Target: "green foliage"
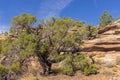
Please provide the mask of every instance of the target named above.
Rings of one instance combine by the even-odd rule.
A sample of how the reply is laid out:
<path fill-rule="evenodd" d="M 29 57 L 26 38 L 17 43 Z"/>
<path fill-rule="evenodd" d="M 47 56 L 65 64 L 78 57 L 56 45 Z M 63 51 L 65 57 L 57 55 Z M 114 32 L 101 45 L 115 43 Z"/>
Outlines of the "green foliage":
<path fill-rule="evenodd" d="M 21 32 L 21 30 L 25 29 L 29 33 L 30 30 L 30 26 L 34 23 L 36 22 L 36 17 L 31 14 L 22 13 L 21 15 L 18 16 L 16 16 L 12 19 L 12 27 L 10 28 L 10 30 L 12 33 L 16 31 L 18 31 Z M 17 28 L 19 28 L 17 29 Z M 20 28 L 21 28 L 21 29 Z M 18 29 L 19 29 L 19 30 Z"/>
<path fill-rule="evenodd" d="M 79 27 L 79 33 L 78 33 L 80 36 L 81 40 L 85 40 L 92 39 L 96 36 L 94 35 L 97 35 L 98 31 L 98 27 L 96 27 L 90 24 L 89 24 L 85 26 Z"/>
<path fill-rule="evenodd" d="M 53 57 L 56 62 L 60 62 L 61 61 L 65 58 L 64 54 L 60 55 L 56 53 L 53 53 L 52 57 Z"/>
<path fill-rule="evenodd" d="M 89 60 L 85 57 L 88 57 L 84 54 L 79 54 L 75 56 L 72 56 L 72 54 L 66 55 L 66 58 L 62 61 L 61 66 L 62 66 L 61 69 L 62 73 L 66 74 L 67 75 L 71 75 L 69 76 L 74 75 L 75 71 L 80 70 L 87 76 L 91 74 L 96 74 L 97 72 L 97 65 L 95 64 L 91 64 Z"/>
<path fill-rule="evenodd" d="M 63 73 L 69 75 L 74 75 L 75 71 L 80 70 L 84 72 L 85 70 L 85 74 L 91 74 L 95 71 L 94 70 L 92 66 L 86 57 L 87 57 L 86 55 L 78 53 L 77 55 L 77 52 L 80 52 L 80 48 L 83 39 L 87 39 L 89 34 L 93 35 L 95 32 L 96 28 L 95 28 L 91 25 L 85 27 L 85 24 L 82 22 L 72 20 L 74 19 L 68 18 L 52 18 L 42 23 L 44 26 L 43 28 L 39 28 L 39 26 L 33 28 L 29 27 L 36 21 L 35 17 L 29 14 L 22 14 L 19 16 L 14 17 L 12 23 L 12 27 L 15 29 L 13 30 L 17 30 L 18 26 L 20 26 L 23 28 L 19 30 L 26 30 L 24 31 L 20 31 L 21 34 L 18 35 L 16 39 L 7 38 L 1 42 L 1 53 L 10 53 L 9 51 L 14 49 L 15 48 L 17 54 L 15 56 L 17 55 L 17 58 L 19 55 L 19 59 L 23 58 L 25 59 L 33 55 L 37 55 L 43 69 L 46 68 L 50 69 L 51 67 L 52 61 L 50 60 L 54 60 L 57 62 L 62 62 L 61 71 Z M 20 70 L 20 64 L 21 63 L 17 62 L 13 64 L 12 64 L 10 68 L 12 70 L 16 72 Z M 70 29 L 75 28 L 73 27 L 77 27 L 78 32 L 69 33 Z M 32 31 L 29 33 L 25 31 L 27 30 L 33 30 L 31 29 L 35 30 L 32 33 Z M 43 72 L 46 73 L 48 72 Z M 12 30 L 14 29 L 10 29 Z M 49 63 L 50 61 L 51 63 Z M 61 54 L 62 53 L 64 54 Z"/>
<path fill-rule="evenodd" d="M 89 60 L 85 57 L 88 57 L 84 54 L 78 54 L 74 59 L 74 69 L 76 70 L 80 70 L 87 76 L 91 74 L 96 74 L 97 72 L 97 65 L 95 64 L 91 64 Z"/>
<path fill-rule="evenodd" d="M 85 26 L 85 22 L 82 22 L 78 20 L 77 19 L 74 23 L 74 25 L 80 28 L 81 27 Z"/>
<path fill-rule="evenodd" d="M 80 52 L 74 59 L 74 66 L 75 70 L 79 70 L 83 71 L 86 66 L 90 63 L 86 57 L 88 57 L 84 54 L 80 54 Z"/>
<path fill-rule="evenodd" d="M 16 27 L 12 25 L 10 28 L 10 33 L 15 34 L 16 30 Z"/>
<path fill-rule="evenodd" d="M 20 63 L 18 62 L 14 63 L 13 63 L 10 68 L 11 68 L 12 71 L 16 72 L 20 71 Z"/>
<path fill-rule="evenodd" d="M 84 69 L 84 74 L 87 76 L 91 74 L 97 74 L 97 65 L 95 64 L 88 64 Z"/>
<path fill-rule="evenodd" d="M 106 26 L 107 25 L 112 22 L 112 18 L 111 14 L 110 14 L 106 11 L 104 11 L 102 15 L 100 17 L 100 22 L 99 26 L 102 27 Z"/>
<path fill-rule="evenodd" d="M 7 39 L 1 41 L 1 54 L 5 54 L 9 52 L 12 48 L 13 43 L 12 45 L 13 41 L 10 37 L 5 38 Z"/>
<path fill-rule="evenodd" d="M 32 55 L 34 52 L 36 44 L 35 41 L 37 40 L 37 36 L 33 34 L 22 33 L 18 38 L 17 41 L 18 46 L 21 50 L 20 55 L 21 57 L 26 58 Z"/>
<path fill-rule="evenodd" d="M 8 72 L 8 69 L 4 66 L 0 64 L 0 75 L 5 74 Z"/>
<path fill-rule="evenodd" d="M 36 22 L 36 17 L 35 17 L 31 14 L 22 13 L 21 15 L 17 16 L 14 17 L 12 21 L 12 24 L 17 25 L 22 24 L 24 26 L 28 25 L 29 26 L 35 22 Z"/>
<path fill-rule="evenodd" d="M 89 26 L 88 24 L 86 28 L 87 30 L 87 37 L 89 40 L 93 37 L 98 33 L 98 31 L 97 27 L 92 26 L 94 25 L 89 24 Z"/>
<path fill-rule="evenodd" d="M 72 62 L 72 54 L 68 54 L 64 60 L 63 61 L 62 67 L 61 68 L 61 72 L 67 75 L 68 75 L 72 76 L 74 73 L 74 68 Z"/>
<path fill-rule="evenodd" d="M 54 25 L 54 26 L 58 27 L 56 26 L 64 26 L 69 28 L 74 26 L 74 22 L 73 19 L 69 18 L 62 18 L 64 19 L 60 18 L 57 18 Z"/>

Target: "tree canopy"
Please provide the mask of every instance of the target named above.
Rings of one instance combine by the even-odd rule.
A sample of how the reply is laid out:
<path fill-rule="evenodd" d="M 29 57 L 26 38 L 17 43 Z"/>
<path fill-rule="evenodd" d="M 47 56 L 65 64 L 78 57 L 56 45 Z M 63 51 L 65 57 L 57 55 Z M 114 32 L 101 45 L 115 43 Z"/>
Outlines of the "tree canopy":
<path fill-rule="evenodd" d="M 112 18 L 113 18 L 111 14 L 110 14 L 105 10 L 100 17 L 100 21 L 99 26 L 102 27 L 106 26 L 107 25 L 112 22 Z"/>
<path fill-rule="evenodd" d="M 17 30 L 27 30 L 28 33 L 30 29 L 30 27 L 31 25 L 36 22 L 36 17 L 31 14 L 22 13 L 21 15 L 17 16 L 16 16 L 12 19 L 12 23 L 11 32 L 18 31 L 16 32 L 20 32 Z"/>

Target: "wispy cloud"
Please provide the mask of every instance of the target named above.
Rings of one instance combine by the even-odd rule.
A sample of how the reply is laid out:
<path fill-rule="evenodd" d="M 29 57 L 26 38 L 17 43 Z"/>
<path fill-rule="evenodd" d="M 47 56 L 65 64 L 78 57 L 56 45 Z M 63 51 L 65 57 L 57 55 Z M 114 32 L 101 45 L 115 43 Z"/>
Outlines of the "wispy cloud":
<path fill-rule="evenodd" d="M 39 14 L 41 19 L 42 18 L 47 19 L 52 16 L 59 16 L 61 11 L 66 7 L 73 1 L 75 0 L 45 0 L 43 1 L 42 1 L 40 5 L 40 9 Z"/>

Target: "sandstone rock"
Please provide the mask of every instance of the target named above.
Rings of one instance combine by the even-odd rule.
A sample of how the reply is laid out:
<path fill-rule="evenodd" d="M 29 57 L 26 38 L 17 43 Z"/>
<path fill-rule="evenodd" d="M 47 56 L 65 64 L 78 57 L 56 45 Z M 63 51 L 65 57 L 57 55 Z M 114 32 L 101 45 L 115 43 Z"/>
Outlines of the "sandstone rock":
<path fill-rule="evenodd" d="M 110 24 L 103 28 L 99 29 L 99 30 L 98 34 L 96 38 L 92 40 L 88 40 L 84 41 L 84 45 L 82 47 L 82 51 L 85 52 L 90 52 L 99 51 L 103 52 L 116 51 L 120 53 L 120 20 L 116 21 L 111 24 Z"/>

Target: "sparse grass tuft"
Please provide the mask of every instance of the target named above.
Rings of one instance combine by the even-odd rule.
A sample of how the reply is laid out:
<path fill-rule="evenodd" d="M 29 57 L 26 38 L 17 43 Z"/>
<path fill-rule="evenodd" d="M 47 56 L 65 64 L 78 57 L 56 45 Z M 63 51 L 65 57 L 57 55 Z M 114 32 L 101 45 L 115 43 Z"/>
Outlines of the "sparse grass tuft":
<path fill-rule="evenodd" d="M 5 74 L 8 72 L 8 69 L 4 66 L 0 64 L 0 75 Z"/>
<path fill-rule="evenodd" d="M 12 71 L 16 72 L 20 71 L 20 63 L 18 62 L 14 63 L 13 63 L 10 68 L 11 68 Z"/>
<path fill-rule="evenodd" d="M 97 65 L 95 64 L 89 64 L 88 67 L 85 67 L 84 72 L 85 75 L 87 76 L 91 74 L 97 74 Z"/>

